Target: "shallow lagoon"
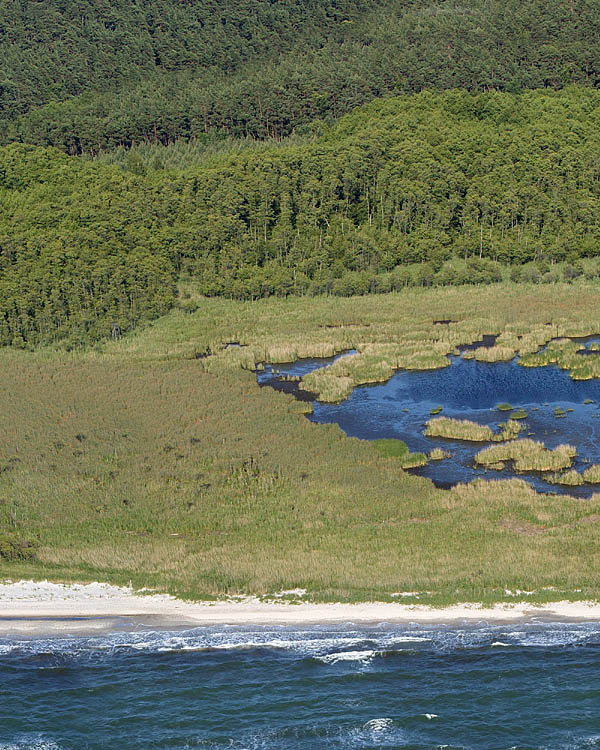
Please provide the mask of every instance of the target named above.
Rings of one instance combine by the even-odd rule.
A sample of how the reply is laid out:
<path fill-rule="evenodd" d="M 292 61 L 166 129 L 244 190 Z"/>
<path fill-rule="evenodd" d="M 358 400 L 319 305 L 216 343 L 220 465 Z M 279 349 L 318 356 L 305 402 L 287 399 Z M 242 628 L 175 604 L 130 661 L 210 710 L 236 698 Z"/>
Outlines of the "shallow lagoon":
<path fill-rule="evenodd" d="M 365 439 L 394 438 L 403 440 L 411 451 L 428 453 L 437 446 L 450 453 L 450 457 L 410 471 L 430 478 L 437 486 L 445 487 L 479 478 L 492 479 L 523 478 L 541 492 L 587 497 L 600 489 L 600 485 L 564 486 L 548 483 L 541 473 L 516 474 L 509 463 L 501 472 L 474 466 L 474 455 L 489 444 L 427 437 L 423 433 L 432 409 L 443 406 L 440 416 L 469 420 L 495 428 L 510 415 L 495 408 L 502 402 L 527 411 L 521 436 L 541 441 L 550 449 L 564 442 L 576 446 L 578 451 L 572 467 L 581 472 L 591 464 L 600 463 L 600 380 L 573 381 L 569 373 L 554 366 L 527 368 L 519 365 L 516 358 L 512 362 L 486 363 L 453 355 L 450 368 L 425 371 L 399 371 L 386 383 L 356 387 L 348 399 L 339 404 L 314 403 L 314 411 L 308 418 L 317 423 L 336 423 L 350 436 Z M 286 375 L 301 376 L 334 360 L 311 359 L 289 364 L 268 365 L 257 376 L 260 384 L 292 390 L 298 385 L 279 381 Z M 600 356 L 589 348 L 592 342 L 599 342 L 598 336 L 587 339 L 585 354 Z M 561 419 L 555 416 L 555 407 L 560 407 L 567 415 Z M 279 371 L 279 375 L 271 375 L 271 367 Z"/>

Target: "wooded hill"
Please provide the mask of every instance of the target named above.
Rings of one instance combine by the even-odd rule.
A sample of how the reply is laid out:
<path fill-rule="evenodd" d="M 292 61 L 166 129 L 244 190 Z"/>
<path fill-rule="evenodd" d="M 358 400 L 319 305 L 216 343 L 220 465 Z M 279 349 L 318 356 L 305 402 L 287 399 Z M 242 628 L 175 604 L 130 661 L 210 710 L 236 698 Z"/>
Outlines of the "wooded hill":
<path fill-rule="evenodd" d="M 174 303 L 175 283 L 179 276 L 195 278 L 204 294 L 239 298 L 327 292 L 347 294 L 396 289 L 408 284 L 441 284 L 498 280 L 502 265 L 535 263 L 539 276 L 551 281 L 557 262 L 566 262 L 575 276 L 581 259 L 596 256 L 600 238 L 600 93 L 592 88 L 570 87 L 559 92 L 498 93 L 430 92 L 376 101 L 347 116 L 318 139 L 216 153 L 204 164 L 183 169 L 153 168 L 152 149 L 146 160 L 134 152 L 115 165 L 76 159 L 54 149 L 14 144 L 0 149 L 0 342 L 21 345 L 65 339 L 73 344 L 109 336 L 114 321 L 124 330 L 163 313 Z"/>
<path fill-rule="evenodd" d="M 595 87 L 600 79 L 600 4 L 595 0 L 463 0 L 459 3 L 443 0 L 115 0 L 56 2 L 49 0 L 0 0 L 0 139 L 56 146 L 70 153 L 92 152 L 146 140 L 165 144 L 180 139 L 202 139 L 212 132 L 255 138 L 279 138 L 298 131 L 322 133 L 322 121 L 329 122 L 374 98 L 431 89 L 503 90 L 516 92 L 525 88 L 560 87 L 573 83 Z"/>

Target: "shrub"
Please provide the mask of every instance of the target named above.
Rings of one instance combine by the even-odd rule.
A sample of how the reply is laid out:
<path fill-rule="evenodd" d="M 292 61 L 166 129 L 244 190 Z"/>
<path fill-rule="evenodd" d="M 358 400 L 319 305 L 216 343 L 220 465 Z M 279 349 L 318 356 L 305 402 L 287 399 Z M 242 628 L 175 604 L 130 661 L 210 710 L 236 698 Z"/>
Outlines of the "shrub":
<path fill-rule="evenodd" d="M 31 560 L 34 556 L 34 545 L 31 541 L 23 539 L 15 534 L 10 533 L 0 534 L 0 559 L 7 562 L 11 562 Z"/>

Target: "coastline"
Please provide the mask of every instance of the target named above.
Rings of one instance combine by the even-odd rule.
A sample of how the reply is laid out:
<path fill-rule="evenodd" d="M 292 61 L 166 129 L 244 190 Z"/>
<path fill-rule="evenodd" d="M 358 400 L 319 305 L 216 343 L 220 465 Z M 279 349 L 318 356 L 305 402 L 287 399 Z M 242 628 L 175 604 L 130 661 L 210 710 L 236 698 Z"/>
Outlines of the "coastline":
<path fill-rule="evenodd" d="M 382 602 L 344 603 L 324 603 L 263 601 L 254 597 L 243 597 L 207 602 L 188 602 L 163 594 L 136 593 L 130 589 L 96 583 L 67 585 L 42 582 L 21 581 L 0 584 L 0 637 L 83 634 L 90 634 L 115 630 L 149 628 L 175 629 L 222 625 L 239 626 L 260 626 L 338 624 L 350 622 L 360 624 L 397 623 L 450 624 L 454 622 L 473 623 L 487 621 L 499 624 L 535 619 L 549 621 L 600 620 L 600 603 L 563 601 L 536 605 L 526 602 L 505 603 L 489 606 L 467 603 L 440 608 L 421 605 Z"/>

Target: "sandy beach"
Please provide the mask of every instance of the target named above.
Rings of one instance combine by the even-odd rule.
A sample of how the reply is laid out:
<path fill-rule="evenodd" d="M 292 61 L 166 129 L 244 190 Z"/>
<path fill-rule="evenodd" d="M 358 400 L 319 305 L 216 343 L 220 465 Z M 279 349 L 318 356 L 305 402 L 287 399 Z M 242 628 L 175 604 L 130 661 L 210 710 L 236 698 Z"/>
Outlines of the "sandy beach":
<path fill-rule="evenodd" d="M 547 620 L 600 620 L 600 604 L 592 602 L 558 602 L 536 606 L 526 602 L 518 602 L 485 607 L 475 604 L 459 604 L 443 608 L 397 603 L 371 602 L 353 604 L 339 603 L 326 604 L 305 602 L 263 601 L 252 596 L 213 602 L 192 602 L 182 601 L 168 595 L 139 592 L 102 583 L 64 585 L 46 582 L 19 581 L 0 584 L 0 635 L 87 632 L 110 630 L 124 619 L 141 626 L 190 627 L 205 625 L 256 625 L 336 623 L 419 622 L 425 623 L 462 621 L 471 622 L 485 621 L 506 622 L 535 618 Z"/>

